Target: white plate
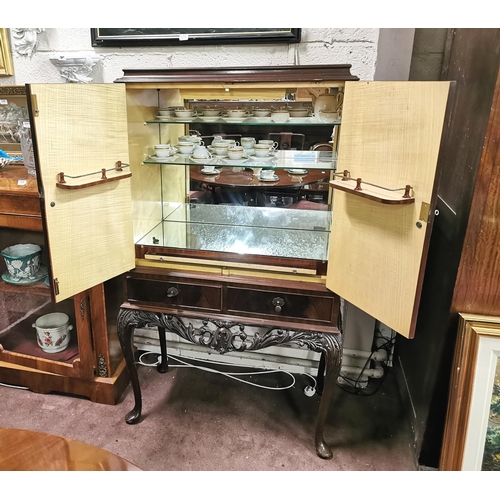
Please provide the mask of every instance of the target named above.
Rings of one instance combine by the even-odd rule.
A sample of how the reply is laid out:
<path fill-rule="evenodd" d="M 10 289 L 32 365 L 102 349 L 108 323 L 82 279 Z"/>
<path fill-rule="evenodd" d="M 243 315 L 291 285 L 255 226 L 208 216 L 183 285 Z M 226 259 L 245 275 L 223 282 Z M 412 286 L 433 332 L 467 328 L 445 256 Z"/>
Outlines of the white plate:
<path fill-rule="evenodd" d="M 274 182 L 279 181 L 279 177 L 275 174 L 272 178 L 266 178 L 259 174 L 258 179 L 259 181 L 266 182 Z"/>
<path fill-rule="evenodd" d="M 219 121 L 220 117 L 216 116 L 212 117 L 209 117 L 199 116 L 198 119 L 205 122 L 214 122 Z"/>
<path fill-rule="evenodd" d="M 205 158 L 195 158 L 191 156 L 190 155 L 189 160 L 192 162 L 200 164 L 207 164 L 214 163 L 215 159 Z"/>
<path fill-rule="evenodd" d="M 172 120 L 175 121 L 190 122 L 194 121 L 197 117 L 184 118 L 178 117 L 172 117 Z"/>
<path fill-rule="evenodd" d="M 249 155 L 249 157 L 251 160 L 258 161 L 264 161 L 275 160 L 276 158 L 277 157 L 273 154 L 269 154 L 268 156 L 262 157 L 254 155 Z"/>
<path fill-rule="evenodd" d="M 304 169 L 289 169 L 287 170 L 290 174 L 295 175 L 304 175 L 308 173 L 308 170 Z"/>
<path fill-rule="evenodd" d="M 265 123 L 266 122 L 271 122 L 273 121 L 271 117 L 256 117 L 255 116 L 251 117 L 251 119 L 252 121 Z"/>
<path fill-rule="evenodd" d="M 227 122 L 234 123 L 239 122 L 243 122 L 247 117 L 236 118 L 226 117 L 222 117 L 223 120 Z"/>
<path fill-rule="evenodd" d="M 155 155 L 150 155 L 149 158 L 151 160 L 161 162 L 174 160 L 177 156 L 176 154 L 165 157 L 159 157 Z"/>
<path fill-rule="evenodd" d="M 206 171 L 206 169 L 201 169 L 200 172 L 201 173 L 205 175 L 212 175 L 219 174 L 220 172 L 220 170 L 215 169 L 212 171 Z"/>
<path fill-rule="evenodd" d="M 169 116 L 155 116 L 155 119 L 161 121 L 171 121 L 176 118 Z"/>

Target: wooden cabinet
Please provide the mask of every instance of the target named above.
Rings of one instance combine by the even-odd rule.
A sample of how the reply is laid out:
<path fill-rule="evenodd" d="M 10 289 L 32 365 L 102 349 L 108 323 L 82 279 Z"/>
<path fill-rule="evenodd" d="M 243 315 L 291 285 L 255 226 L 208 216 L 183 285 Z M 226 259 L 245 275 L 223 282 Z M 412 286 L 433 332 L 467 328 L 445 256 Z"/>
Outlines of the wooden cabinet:
<path fill-rule="evenodd" d="M 89 397 L 92 401 L 110 404 L 117 402 L 128 382 L 128 375 L 118 341 L 115 321 L 121 298 L 121 286 L 118 280 L 101 282 L 78 292 L 56 303 L 52 298 L 47 278 L 32 284 L 15 284 L 2 279 L 0 283 L 0 308 L 2 312 L 0 324 L 0 382 L 27 387 L 36 392 L 46 393 L 55 391 Z M 0 170 L 0 238 L 2 249 L 18 243 L 35 243 L 42 247 L 42 265 L 50 270 L 51 262 L 47 243 L 48 239 L 41 204 L 42 186 L 37 183 L 37 178 L 29 175 L 24 165 L 16 164 L 8 165 Z M 70 345 L 59 353 L 46 353 L 37 343 L 34 323 L 41 315 L 61 311 L 68 315 L 72 329 Z M 14 144 L 1 144 L 12 154 L 16 153 Z M 2 257 L 0 264 L 0 270 L 3 276 L 8 274 Z M 20 88 L 16 86 L 16 96 L 20 106 Z"/>
<path fill-rule="evenodd" d="M 435 204 L 434 177 L 451 84 L 447 82 L 360 82 L 350 72 L 349 64 L 268 68 L 217 68 L 150 70 L 124 70 L 124 76 L 112 84 L 67 85 L 29 84 L 27 89 L 38 174 L 38 186 L 53 302 L 59 304 L 132 270 L 153 276 L 179 271 L 178 280 L 130 274 L 126 290 L 128 300 L 189 315 L 195 311 L 276 323 L 300 324 L 310 329 L 333 328 L 335 300 L 339 295 L 408 338 L 413 336 Z M 274 133 L 296 133 L 306 136 L 305 150 L 280 150 L 270 166 L 255 158 L 244 164 L 223 160 L 216 165 L 225 171 L 274 168 L 279 178 L 294 176 L 293 170 L 322 171 L 329 189 L 325 210 L 305 210 L 254 204 L 255 197 L 243 198 L 243 205 L 220 203 L 201 205 L 190 202 L 190 171 L 201 164 L 179 155 L 164 162 L 154 156 L 154 144 L 178 142 L 178 137 L 193 130 L 206 135 L 206 126 L 213 133 L 262 137 Z M 198 107 L 209 101 L 228 107 L 251 106 L 253 101 L 276 107 L 309 104 L 313 96 L 329 88 L 345 93 L 340 121 L 325 124 L 313 118 L 268 123 L 249 118 L 243 124 L 222 119 L 210 120 L 157 119 L 159 107 L 172 106 Z M 314 137 L 315 142 L 331 142 L 332 151 L 311 151 L 307 137 Z M 275 198 L 283 197 L 283 191 L 272 191 L 270 183 L 258 180 L 258 189 L 265 189 Z M 251 281 L 266 280 L 256 288 Z M 276 296 L 285 303 L 272 305 Z"/>

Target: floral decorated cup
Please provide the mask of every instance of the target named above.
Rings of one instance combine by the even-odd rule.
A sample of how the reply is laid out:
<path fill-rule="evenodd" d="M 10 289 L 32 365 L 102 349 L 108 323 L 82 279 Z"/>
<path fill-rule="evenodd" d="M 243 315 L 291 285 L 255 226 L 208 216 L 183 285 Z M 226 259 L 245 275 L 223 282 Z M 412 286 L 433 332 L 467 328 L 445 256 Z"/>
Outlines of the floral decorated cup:
<path fill-rule="evenodd" d="M 17 244 L 6 248 L 0 252 L 0 253 L 4 258 L 9 274 L 13 281 L 18 281 L 22 279 L 36 279 L 36 273 L 40 270 L 42 249 L 39 245 L 33 244 Z"/>

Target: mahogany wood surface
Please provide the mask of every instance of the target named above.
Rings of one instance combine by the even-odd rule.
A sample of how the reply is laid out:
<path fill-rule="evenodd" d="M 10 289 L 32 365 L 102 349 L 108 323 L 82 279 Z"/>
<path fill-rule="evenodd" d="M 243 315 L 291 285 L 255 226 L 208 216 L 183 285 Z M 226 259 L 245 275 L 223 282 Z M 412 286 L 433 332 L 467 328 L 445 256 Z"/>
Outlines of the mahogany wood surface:
<path fill-rule="evenodd" d="M 215 68 L 211 67 L 199 68 L 123 69 L 124 76 L 114 82 L 126 83 L 141 82 L 139 83 L 156 82 L 188 83 L 215 82 L 246 83 L 259 82 L 297 82 L 310 81 L 314 82 L 329 81 L 356 81 L 360 79 L 350 73 L 351 64 L 339 64 L 335 65 L 313 65 L 262 67 L 228 67 Z"/>
<path fill-rule="evenodd" d="M 268 256 L 222 252 L 164 247 L 141 245 L 136 245 L 136 258 L 141 259 L 147 255 L 151 255 L 179 257 L 186 257 L 218 261 L 222 263 L 227 262 L 233 262 L 263 265 L 312 270 L 316 271 L 316 275 L 326 275 L 327 261 L 303 260 L 302 259 Z"/>
<path fill-rule="evenodd" d="M 126 285 L 127 302 L 133 305 L 159 311 L 168 309 L 182 315 L 190 313 L 214 317 L 223 314 L 225 319 L 245 318 L 264 324 L 277 321 L 291 323 L 304 328 L 303 323 L 309 323 L 317 328 L 320 323 L 322 329 L 337 325 L 338 315 L 338 297 L 327 289 L 323 284 L 306 282 L 301 283 L 299 290 L 295 281 L 264 278 L 253 278 L 215 275 L 211 274 L 174 272 L 168 270 L 144 268 L 138 268 L 127 274 Z M 284 302 L 281 311 L 276 311 L 273 300 L 280 297 Z M 167 297 L 167 292 L 172 286 L 180 292 L 174 297 Z"/>
<path fill-rule="evenodd" d="M 259 181 L 258 176 L 254 174 L 253 170 L 246 170 L 242 168 L 235 169 L 228 167 L 223 167 L 217 168 L 221 173 L 214 175 L 206 175 L 200 172 L 204 166 L 190 166 L 190 179 L 215 187 L 247 187 L 256 188 L 264 190 L 272 188 L 300 188 L 306 185 L 318 182 L 328 181 L 330 174 L 328 171 L 314 170 L 308 170 L 308 173 L 304 175 L 293 175 L 288 173 L 286 169 L 274 169 L 280 180 L 272 182 Z"/>
<path fill-rule="evenodd" d="M 110 378 L 97 377 L 92 380 L 87 380 L 66 375 L 60 375 L 22 366 L 16 363 L 0 361 L 0 379 L 3 383 L 25 387 L 36 393 L 45 394 L 53 392 L 83 396 L 96 403 L 113 405 L 117 404 L 130 380 L 124 359 Z"/>
<path fill-rule="evenodd" d="M 79 441 L 44 433 L 20 429 L 0 428 L 0 470 L 5 471 L 141 471 L 138 467 L 126 460 L 105 450 Z"/>
<path fill-rule="evenodd" d="M 452 309 L 458 312 L 500 316 L 500 71 L 499 71 L 489 120 L 480 163 L 466 234 L 453 297 Z"/>

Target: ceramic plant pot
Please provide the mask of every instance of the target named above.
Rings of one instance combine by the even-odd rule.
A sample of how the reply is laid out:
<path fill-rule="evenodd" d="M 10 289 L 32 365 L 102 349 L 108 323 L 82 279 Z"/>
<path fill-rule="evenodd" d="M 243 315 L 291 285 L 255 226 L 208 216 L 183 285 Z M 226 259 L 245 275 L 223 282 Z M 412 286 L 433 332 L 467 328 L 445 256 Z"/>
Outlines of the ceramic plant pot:
<path fill-rule="evenodd" d="M 40 268 L 42 250 L 40 246 L 35 244 L 17 244 L 6 248 L 0 252 L 4 258 L 10 277 L 13 281 L 19 281 L 22 279 L 36 279 L 36 274 Z"/>
<path fill-rule="evenodd" d="M 70 319 L 67 314 L 58 312 L 56 313 L 49 313 L 38 318 L 32 326 L 36 329 L 37 339 L 38 346 L 45 352 L 50 353 L 56 353 L 62 351 L 67 348 L 71 338 L 70 331 L 74 327 L 68 323 Z"/>

